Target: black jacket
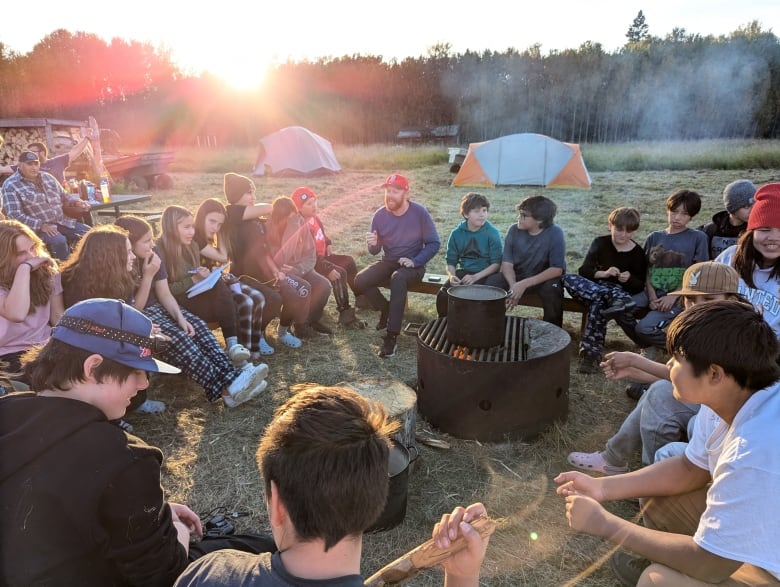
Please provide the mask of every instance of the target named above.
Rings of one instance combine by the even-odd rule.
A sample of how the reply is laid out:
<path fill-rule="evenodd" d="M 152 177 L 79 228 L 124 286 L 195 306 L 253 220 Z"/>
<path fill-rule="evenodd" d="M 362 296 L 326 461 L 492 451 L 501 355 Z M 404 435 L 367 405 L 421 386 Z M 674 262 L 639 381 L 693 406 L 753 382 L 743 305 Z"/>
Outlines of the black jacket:
<path fill-rule="evenodd" d="M 739 237 L 747 227 L 747 223 L 737 226 L 733 226 L 729 221 L 729 213 L 725 210 L 715 214 L 712 218 L 711 222 L 698 228 L 706 234 L 708 239 L 710 259 L 713 260 L 724 250 L 737 243 Z"/>
<path fill-rule="evenodd" d="M 0 585 L 102 585 L 171 585 L 187 564 L 186 552 L 179 542 L 160 483 L 161 452 L 108 422 L 104 414 L 94 406 L 77 400 L 39 396 L 33 393 L 15 393 L 0 398 Z"/>

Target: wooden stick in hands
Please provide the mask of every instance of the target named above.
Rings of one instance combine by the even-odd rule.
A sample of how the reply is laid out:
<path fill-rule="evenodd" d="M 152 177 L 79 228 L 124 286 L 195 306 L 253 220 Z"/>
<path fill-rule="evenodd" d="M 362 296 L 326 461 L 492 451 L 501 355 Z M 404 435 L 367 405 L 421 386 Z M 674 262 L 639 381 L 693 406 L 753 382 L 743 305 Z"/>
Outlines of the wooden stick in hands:
<path fill-rule="evenodd" d="M 398 585 L 415 575 L 422 569 L 435 566 L 466 548 L 467 544 L 465 537 L 460 533 L 447 548 L 439 548 L 433 539 L 428 540 L 384 567 L 366 580 L 364 584 L 369 587 L 381 587 Z M 484 539 L 490 536 L 496 528 L 496 522 L 485 513 L 468 522 L 474 530 Z"/>

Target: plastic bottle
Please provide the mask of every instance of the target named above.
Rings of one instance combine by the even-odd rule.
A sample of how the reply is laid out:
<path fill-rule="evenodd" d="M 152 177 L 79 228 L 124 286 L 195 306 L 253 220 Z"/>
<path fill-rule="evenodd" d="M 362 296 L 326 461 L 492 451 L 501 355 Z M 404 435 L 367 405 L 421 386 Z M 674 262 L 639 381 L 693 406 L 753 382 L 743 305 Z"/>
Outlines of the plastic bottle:
<path fill-rule="evenodd" d="M 100 179 L 100 188 L 102 199 L 104 203 L 110 203 L 110 196 L 108 179 L 105 176 Z"/>

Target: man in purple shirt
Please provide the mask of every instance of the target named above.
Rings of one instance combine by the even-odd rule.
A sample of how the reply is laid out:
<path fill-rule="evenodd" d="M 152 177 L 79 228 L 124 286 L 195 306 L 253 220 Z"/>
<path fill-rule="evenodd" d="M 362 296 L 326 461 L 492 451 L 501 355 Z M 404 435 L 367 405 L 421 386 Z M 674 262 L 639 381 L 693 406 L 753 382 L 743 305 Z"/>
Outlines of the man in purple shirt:
<path fill-rule="evenodd" d="M 382 186 L 385 190 L 384 205 L 375 212 L 366 239 L 369 253 L 375 255 L 382 251 L 382 258 L 359 272 L 355 279 L 355 293 L 366 297 L 374 309 L 380 310 L 380 318 L 376 328 L 388 330 L 378 354 L 382 359 L 394 356 L 397 349 L 397 337 L 400 331 L 409 286 L 422 280 L 425 273 L 425 265 L 440 249 L 440 240 L 433 220 L 427 210 L 421 205 L 408 199 L 409 183 L 406 177 L 395 173 L 389 176 Z M 389 283 L 391 300 L 386 300 L 379 287 Z"/>

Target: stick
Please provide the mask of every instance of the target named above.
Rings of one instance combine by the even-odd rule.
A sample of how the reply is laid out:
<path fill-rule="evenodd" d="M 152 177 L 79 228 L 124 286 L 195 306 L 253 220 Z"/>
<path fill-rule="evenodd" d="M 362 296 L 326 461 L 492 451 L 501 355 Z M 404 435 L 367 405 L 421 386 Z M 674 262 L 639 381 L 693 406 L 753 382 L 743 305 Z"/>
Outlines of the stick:
<path fill-rule="evenodd" d="M 419 570 L 437 565 L 444 560 L 466 548 L 466 539 L 460 534 L 451 544 L 450 548 L 442 549 L 438 548 L 432 539 L 428 540 L 384 567 L 366 580 L 364 584 L 368 587 L 380 587 L 398 585 L 415 575 Z M 484 514 L 468 523 L 484 538 L 491 535 L 496 527 L 496 522 Z"/>

